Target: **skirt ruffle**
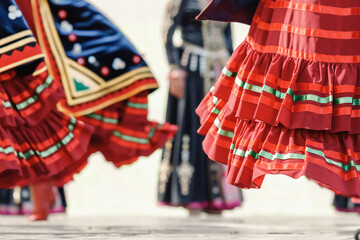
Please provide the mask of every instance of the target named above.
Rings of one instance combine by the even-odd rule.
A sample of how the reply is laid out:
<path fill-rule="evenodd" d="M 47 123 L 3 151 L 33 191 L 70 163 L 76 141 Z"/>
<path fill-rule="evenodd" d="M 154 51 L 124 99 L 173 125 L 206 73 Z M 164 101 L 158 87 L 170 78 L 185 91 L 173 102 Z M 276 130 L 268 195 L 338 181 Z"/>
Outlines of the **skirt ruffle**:
<path fill-rule="evenodd" d="M 201 120 L 200 134 L 206 135 L 203 147 L 209 158 L 228 165 L 227 182 L 243 188 L 260 188 L 266 174 L 282 174 L 295 178 L 305 176 L 330 189 L 345 196 L 360 196 L 360 141 L 358 117 L 360 93 L 358 75 L 360 64 L 340 64 L 313 62 L 290 58 L 274 54 L 262 54 L 253 49 L 245 41 L 232 55 L 219 80 L 198 107 L 197 112 Z"/>
<path fill-rule="evenodd" d="M 54 110 L 47 114 L 47 117 L 35 126 L 26 126 L 11 128 L 0 128 L 0 188 L 5 188 L 17 185 L 24 186 L 41 181 L 54 180 L 55 184 L 60 186 L 72 179 L 73 174 L 78 172 L 86 165 L 86 159 L 82 158 L 87 151 L 88 143 L 92 133 L 93 129 L 89 126 L 73 118 L 67 116 Z"/>
<path fill-rule="evenodd" d="M 125 101 L 117 103 L 98 111 L 78 118 L 84 122 L 95 127 L 95 132 L 90 144 L 90 149 L 89 154 L 99 151 L 103 154 L 107 161 L 111 162 L 117 167 L 135 162 L 141 156 L 148 156 L 156 150 L 164 145 L 167 140 L 173 138 L 177 130 L 177 127 L 168 123 L 161 124 L 147 120 L 148 108 L 148 91 L 144 91 L 132 97 Z"/>
<path fill-rule="evenodd" d="M 263 121 L 270 125 L 281 124 L 287 128 L 292 129 L 302 128 L 316 130 L 327 130 L 333 132 L 347 131 L 351 134 L 360 134 L 360 64 L 344 64 L 317 62 L 292 58 L 276 54 L 261 53 L 254 50 L 249 43 L 243 42 L 234 53 L 227 64 L 219 81 L 215 86 L 214 96 L 226 101 L 229 108 L 236 112 L 235 116 L 242 119 Z"/>
<path fill-rule="evenodd" d="M 61 86 L 49 76 L 44 63 L 40 63 L 31 74 L 15 69 L 0 74 L 0 172 L 0 188 L 7 188 L 17 185 L 24 186 L 42 181 L 53 181 L 57 185 L 61 186 L 72 179 L 73 175 L 81 170 L 86 164 L 86 159 L 82 157 L 87 153 L 88 145 L 94 128 L 56 110 L 56 104 L 64 95 Z"/>
<path fill-rule="evenodd" d="M 64 95 L 61 86 L 53 80 L 53 78 L 48 75 L 44 64 L 40 64 L 37 70 L 31 75 L 24 76 L 13 70 L 0 74 L 0 121 L 3 126 L 15 127 L 20 126 L 25 124 L 31 126 L 38 124 L 47 114 L 52 109 L 56 108 L 57 103 Z"/>

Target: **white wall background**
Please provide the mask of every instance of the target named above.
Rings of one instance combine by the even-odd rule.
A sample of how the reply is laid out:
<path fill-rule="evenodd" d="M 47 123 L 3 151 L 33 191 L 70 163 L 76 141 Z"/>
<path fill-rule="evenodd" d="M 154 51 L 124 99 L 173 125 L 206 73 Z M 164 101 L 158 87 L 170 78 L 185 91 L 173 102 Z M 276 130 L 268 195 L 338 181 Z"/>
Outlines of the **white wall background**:
<path fill-rule="evenodd" d="M 109 163 L 105 161 L 101 154 L 96 154 L 91 157 L 85 170 L 71 183 L 67 185 L 67 196 L 69 204 L 68 214 L 72 216 L 97 215 L 150 215 L 185 216 L 187 212 L 180 208 L 158 207 L 156 203 L 156 196 L 157 176 L 160 157 L 160 150 L 148 158 L 143 158 L 134 164 L 116 169 Z M 150 99 L 150 118 L 159 121 L 163 121 L 165 114 L 166 97 L 167 87 L 166 76 L 168 68 L 162 42 L 161 27 L 167 0 L 90 0 L 97 6 L 121 28 L 144 56 L 160 83 L 160 89 L 153 93 Z M 305 179 L 294 180 L 283 176 L 268 176 L 260 190 L 249 190 L 244 192 L 245 200 L 243 207 L 231 212 L 227 212 L 225 216 L 264 215 L 330 215 L 334 214 L 331 204 L 332 200 L 332 193 Z M 245 38 L 248 29 L 246 25 L 234 24 L 234 38 L 235 46 Z"/>

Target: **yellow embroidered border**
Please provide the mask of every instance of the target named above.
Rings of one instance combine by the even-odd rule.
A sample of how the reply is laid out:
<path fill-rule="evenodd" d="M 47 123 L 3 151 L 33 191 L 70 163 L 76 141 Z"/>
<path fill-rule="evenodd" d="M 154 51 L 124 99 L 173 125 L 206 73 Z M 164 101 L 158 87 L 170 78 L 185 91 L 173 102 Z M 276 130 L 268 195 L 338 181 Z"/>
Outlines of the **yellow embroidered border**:
<path fill-rule="evenodd" d="M 32 75 L 33 76 L 37 76 L 46 71 L 47 71 L 47 66 L 45 66 L 39 69 L 34 71 Z"/>
<path fill-rule="evenodd" d="M 33 36 L 31 31 L 29 30 L 25 30 L 20 32 L 19 32 L 8 37 L 0 39 L 0 50 L 0 54 L 3 54 L 12 50 L 14 50 L 23 46 L 25 46 L 30 43 L 36 43 L 36 39 Z M 31 57 L 21 59 L 18 61 L 0 68 L 0 72 L 3 72 L 19 66 L 27 63 L 44 57 L 44 54 L 36 54 L 38 55 L 29 56 Z M 3 45 L 7 45 L 3 47 L 1 47 Z"/>
<path fill-rule="evenodd" d="M 20 40 L 17 41 L 4 47 L 0 48 L 0 54 L 2 54 L 26 45 L 30 43 L 36 43 L 36 39 L 33 37 L 30 37 Z"/>
<path fill-rule="evenodd" d="M 19 32 L 8 37 L 7 37 L 0 39 L 0 46 L 7 44 L 14 41 L 25 37 L 26 36 L 30 36 L 28 37 L 32 36 L 32 34 L 31 30 L 25 30 L 20 32 Z"/>
<path fill-rule="evenodd" d="M 63 107 L 60 102 L 57 105 L 57 109 L 62 112 L 68 115 L 75 117 L 83 116 L 84 115 L 89 114 L 107 107 L 111 105 L 129 98 L 145 90 L 158 88 L 158 84 L 156 83 L 149 83 L 151 84 L 146 84 L 142 85 L 134 90 L 122 95 L 100 104 L 82 111 L 79 111 L 75 113 Z"/>
<path fill-rule="evenodd" d="M 143 78 L 152 78 L 153 76 L 148 67 L 144 67 L 134 70 L 119 77 L 106 81 L 96 74 L 67 57 L 56 28 L 50 8 L 47 0 L 32 0 L 33 7 L 36 7 L 36 1 L 39 3 L 40 13 L 43 19 L 44 28 L 53 54 L 59 70 L 66 96 L 67 105 L 72 106 L 94 100 L 127 86 Z M 72 69 L 78 71 L 88 79 L 93 81 L 98 86 L 96 89 L 86 90 L 80 92 L 76 91 L 75 85 L 69 72 Z M 153 83 L 152 86 L 139 87 L 143 90 L 154 88 Z M 112 102 L 114 103 L 121 100 L 117 99 Z M 44 44 L 41 40 L 40 45 Z M 126 97 L 122 98 L 126 100 Z"/>
<path fill-rule="evenodd" d="M 44 57 L 44 54 L 37 54 L 39 55 L 35 55 L 25 59 L 23 59 L 12 64 L 5 66 L 1 68 L 0 69 L 0 73 L 11 69 L 27 63 Z"/>

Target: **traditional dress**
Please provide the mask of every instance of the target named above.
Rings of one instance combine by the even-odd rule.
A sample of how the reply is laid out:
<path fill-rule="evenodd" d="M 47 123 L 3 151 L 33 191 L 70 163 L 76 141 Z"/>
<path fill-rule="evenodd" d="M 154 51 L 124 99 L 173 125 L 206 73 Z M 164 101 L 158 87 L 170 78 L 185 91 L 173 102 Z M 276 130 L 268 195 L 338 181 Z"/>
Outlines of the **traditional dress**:
<path fill-rule="evenodd" d="M 56 82 L 63 85 L 66 98 L 62 99 L 58 107 L 61 111 L 96 127 L 88 151 L 88 155 L 94 152 L 99 151 L 117 167 L 134 162 L 140 156 L 148 156 L 158 148 L 163 146 L 166 141 L 174 135 L 176 127 L 167 123 L 163 124 L 152 122 L 147 119 L 148 104 L 147 95 L 158 87 L 157 83 L 147 65 L 141 56 L 120 30 L 94 7 L 84 0 L 17 0 L 30 26 L 35 33 L 43 50 L 46 54 L 46 62 Z"/>
<path fill-rule="evenodd" d="M 194 20 L 208 1 L 188 0 L 172 0 L 169 5 L 164 34 L 166 48 L 170 67 L 184 69 L 187 73 L 185 96 L 180 100 L 170 94 L 168 99 L 167 114 L 167 122 L 179 125 L 179 131 L 173 140 L 167 142 L 164 149 L 160 169 L 158 193 L 158 199 L 161 204 L 173 206 L 182 206 L 190 209 L 207 210 L 220 210 L 231 209 L 241 205 L 241 191 L 231 186 L 227 186 L 225 182 L 225 168 L 219 164 L 210 161 L 201 149 L 202 136 L 198 135 L 196 131 L 200 126 L 200 122 L 195 113 L 196 107 L 215 81 L 232 50 L 232 43 L 230 25 L 228 24 L 211 22 L 203 23 Z M 181 46 L 177 45 L 174 36 L 179 29 L 181 33 Z"/>
<path fill-rule="evenodd" d="M 44 55 L 23 18 L 21 13 L 13 0 L 2 0 L 0 4 L 0 14 L 2 22 L 0 26 L 0 115 L 1 122 L 0 127 L 0 188 L 5 188 L 17 185 L 26 185 L 40 181 L 52 181 L 56 184 L 61 185 L 72 179 L 73 174 L 81 170 L 86 163 L 83 157 L 86 153 L 93 130 L 91 126 L 85 124 L 56 110 L 56 104 L 64 96 L 61 86 L 48 73 L 44 61 Z"/>
<path fill-rule="evenodd" d="M 266 174 L 282 174 L 295 178 L 305 176 L 330 189 L 345 196 L 360 196 L 360 190 L 360 74 L 360 0 L 263 0 L 257 1 L 221 0 L 212 2 L 199 18 L 232 21 L 248 21 L 251 11 L 247 12 L 246 5 L 258 4 L 247 38 L 235 51 L 227 63 L 219 80 L 198 107 L 197 112 L 201 119 L 200 133 L 206 135 L 203 146 L 209 157 L 228 166 L 227 181 L 232 184 L 244 188 L 260 188 Z"/>

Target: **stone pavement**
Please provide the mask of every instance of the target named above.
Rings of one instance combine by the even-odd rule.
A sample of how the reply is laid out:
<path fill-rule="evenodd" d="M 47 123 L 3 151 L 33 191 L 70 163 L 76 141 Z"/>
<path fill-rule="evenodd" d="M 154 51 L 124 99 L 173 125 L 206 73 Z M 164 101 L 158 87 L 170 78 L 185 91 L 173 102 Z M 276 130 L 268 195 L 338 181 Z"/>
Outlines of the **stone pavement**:
<path fill-rule="evenodd" d="M 28 239 L 32 240 L 53 239 L 120 239 L 124 240 L 128 239 L 133 240 L 148 239 L 165 240 L 172 239 L 189 240 L 197 239 L 201 240 L 226 239 L 237 239 L 290 240 L 294 239 L 309 240 L 326 240 L 353 239 L 354 233 L 360 226 L 360 218 L 356 215 L 338 215 L 335 217 L 267 217 L 246 217 L 240 218 L 200 217 L 185 218 L 147 217 L 136 216 L 126 217 L 93 217 L 69 218 L 62 216 L 52 217 L 49 222 L 27 223 L 25 218 L 19 217 L 0 217 L 0 239 Z"/>

